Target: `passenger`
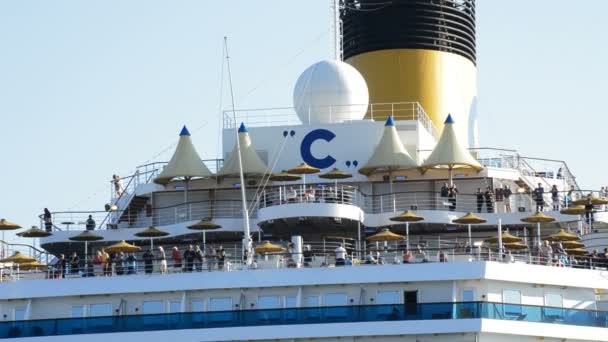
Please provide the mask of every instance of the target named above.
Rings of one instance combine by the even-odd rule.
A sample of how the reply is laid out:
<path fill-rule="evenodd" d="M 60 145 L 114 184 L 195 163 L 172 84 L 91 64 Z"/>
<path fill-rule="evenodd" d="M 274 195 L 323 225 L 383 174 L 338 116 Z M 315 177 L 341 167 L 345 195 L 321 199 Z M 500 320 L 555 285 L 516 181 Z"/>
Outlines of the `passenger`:
<path fill-rule="evenodd" d="M 447 198 L 449 194 L 449 188 L 448 183 L 444 183 L 440 190 L 440 196 L 443 198 Z"/>
<path fill-rule="evenodd" d="M 115 190 L 116 197 L 120 197 L 123 193 L 124 191 L 124 187 L 121 179 L 119 175 L 114 174 L 113 177 L 113 182 Z"/>
<path fill-rule="evenodd" d="M 297 194 L 296 190 L 292 187 L 289 187 L 287 191 L 286 192 L 286 196 L 287 202 L 292 203 L 297 201 Z"/>
<path fill-rule="evenodd" d="M 94 230 L 96 226 L 96 223 L 92 217 L 92 215 L 89 215 L 87 220 L 86 221 L 86 226 L 85 224 L 86 230 Z"/>
<path fill-rule="evenodd" d="M 488 213 L 492 213 L 494 212 L 493 201 L 493 194 L 492 187 L 488 186 L 486 189 L 485 193 L 484 191 L 484 196 L 486 207 L 486 209 Z"/>
<path fill-rule="evenodd" d="M 149 250 L 146 250 L 142 257 L 143 257 L 144 263 L 144 270 L 146 274 L 150 274 L 154 272 L 153 271 L 154 267 L 153 268 L 154 257 L 153 253 L 148 249 Z"/>
<path fill-rule="evenodd" d="M 549 241 L 544 241 L 544 242 L 540 247 L 539 251 L 540 257 L 540 263 L 546 265 L 550 265 L 552 258 L 553 250 L 550 245 Z"/>
<path fill-rule="evenodd" d="M 215 266 L 217 262 L 217 256 L 216 252 L 214 248 L 206 248 L 206 253 L 205 260 L 207 264 L 208 271 L 211 271 L 215 269 Z"/>
<path fill-rule="evenodd" d="M 135 255 L 132 253 L 130 253 L 128 257 L 126 259 L 127 270 L 127 274 L 136 274 L 137 270 L 137 261 Z"/>
<path fill-rule="evenodd" d="M 452 184 L 452 185 L 449 189 L 448 195 L 449 199 L 450 206 L 449 209 L 450 211 L 454 211 L 456 210 L 457 202 L 457 198 L 456 198 L 459 192 L 456 186 L 456 184 Z"/>
<path fill-rule="evenodd" d="M 97 250 L 96 254 L 92 261 L 94 269 L 94 274 L 97 275 L 103 275 L 102 256 L 101 250 Z"/>
<path fill-rule="evenodd" d="M 303 250 L 304 265 L 305 267 L 309 267 L 312 262 L 313 258 L 313 254 L 311 250 L 311 246 L 310 245 L 306 245 L 304 251 Z"/>
<path fill-rule="evenodd" d="M 377 260 L 374 257 L 371 251 L 366 257 L 365 264 L 377 264 Z"/>
<path fill-rule="evenodd" d="M 192 272 L 194 263 L 194 252 L 193 245 L 189 245 L 187 249 L 185 250 L 183 254 L 183 258 L 185 263 L 185 268 L 186 272 Z"/>
<path fill-rule="evenodd" d="M 420 260 L 424 263 L 428 262 L 428 258 L 426 252 L 420 247 L 422 246 L 417 246 L 416 258 Z"/>
<path fill-rule="evenodd" d="M 79 262 L 80 260 L 76 252 L 73 252 L 72 256 L 71 256 L 69 261 L 70 267 L 70 274 L 73 275 L 78 275 L 79 271 Z"/>
<path fill-rule="evenodd" d="M 45 229 L 47 232 L 51 232 L 53 224 L 52 223 L 52 217 L 51 212 L 47 209 L 49 208 L 44 208 L 43 220 L 44 220 Z"/>
<path fill-rule="evenodd" d="M 478 213 L 481 213 L 482 211 L 484 200 L 484 194 L 481 190 L 481 188 L 477 188 L 476 196 L 477 210 Z"/>
<path fill-rule="evenodd" d="M 438 258 L 440 263 L 448 262 L 448 258 L 447 254 L 445 254 L 443 250 L 440 250 L 439 253 Z"/>
<path fill-rule="evenodd" d="M 572 190 L 570 190 L 564 197 L 564 207 L 568 208 L 573 199 L 572 194 Z"/>
<path fill-rule="evenodd" d="M 495 189 L 494 188 L 495 202 L 495 211 L 499 213 L 505 212 L 503 203 L 504 199 L 504 191 L 503 187 L 500 186 Z"/>
<path fill-rule="evenodd" d="M 560 204 L 559 195 L 559 191 L 556 185 L 553 185 L 551 189 L 551 194 L 553 207 L 553 211 L 559 211 Z"/>
<path fill-rule="evenodd" d="M 335 262 L 335 266 L 344 266 L 347 252 L 343 245 L 344 244 L 340 244 L 335 250 L 335 257 L 336 261 Z"/>
<path fill-rule="evenodd" d="M 177 272 L 181 271 L 182 267 L 182 260 L 181 255 L 178 248 L 177 247 L 173 247 L 172 252 L 172 258 L 174 271 L 178 271 Z"/>
<path fill-rule="evenodd" d="M 156 259 L 158 260 L 159 264 L 159 270 L 161 274 L 167 274 L 168 272 L 168 268 L 167 264 L 166 255 L 163 247 L 159 245 Z"/>
<path fill-rule="evenodd" d="M 311 185 L 307 191 L 306 189 L 305 197 L 305 201 L 308 202 L 314 202 L 315 200 L 315 190 Z"/>
<path fill-rule="evenodd" d="M 56 268 L 58 273 L 58 277 L 65 278 L 65 276 L 67 265 L 67 261 L 64 254 L 60 254 L 58 259 L 55 265 Z"/>
<path fill-rule="evenodd" d="M 124 267 L 125 257 L 123 252 L 119 252 L 118 254 L 117 252 L 113 261 L 115 266 L 115 271 L 117 275 L 123 275 L 124 273 Z"/>
<path fill-rule="evenodd" d="M 193 254 L 195 270 L 198 271 L 202 271 L 203 269 L 203 263 L 204 255 L 201 249 L 200 250 L 200 246 L 196 245 Z"/>
<path fill-rule="evenodd" d="M 542 183 L 538 183 L 538 187 L 536 189 L 535 188 L 533 193 L 536 204 L 536 211 L 541 213 L 544 209 L 544 189 L 541 184 Z"/>
<path fill-rule="evenodd" d="M 556 242 L 553 246 L 553 250 L 555 261 L 556 266 L 558 266 L 563 267 L 568 265 L 567 253 L 560 242 Z"/>
<path fill-rule="evenodd" d="M 216 253 L 217 255 L 218 266 L 218 270 L 223 270 L 225 261 L 226 255 L 225 251 L 222 246 L 220 246 Z"/>
<path fill-rule="evenodd" d="M 101 249 L 101 264 L 103 271 L 104 276 L 110 276 L 112 273 L 111 266 L 111 262 L 109 254 L 103 249 Z"/>
<path fill-rule="evenodd" d="M 403 262 L 404 264 L 408 264 L 411 263 L 413 256 L 411 252 L 411 251 L 406 248 L 403 253 Z"/>
<path fill-rule="evenodd" d="M 503 191 L 504 200 L 505 210 L 506 213 L 511 213 L 512 209 L 511 208 L 510 196 L 511 198 L 512 193 L 511 189 L 505 183 Z"/>

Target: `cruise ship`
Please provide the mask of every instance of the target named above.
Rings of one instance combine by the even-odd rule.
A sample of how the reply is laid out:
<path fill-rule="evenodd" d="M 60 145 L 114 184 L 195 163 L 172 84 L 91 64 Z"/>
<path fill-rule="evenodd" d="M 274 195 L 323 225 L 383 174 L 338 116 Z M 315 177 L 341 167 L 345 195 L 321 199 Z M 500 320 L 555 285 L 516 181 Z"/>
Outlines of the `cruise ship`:
<path fill-rule="evenodd" d="M 608 240 L 605 192 L 581 188 L 565 162 L 482 145 L 477 139 L 476 34 L 474 0 L 394 0 L 382 3 L 369 0 L 339 0 L 332 5 L 335 21 L 335 59 L 314 63 L 294 81 L 293 108 L 231 108 L 223 113 L 222 159 L 202 160 L 197 151 L 207 138 L 175 122 L 177 144 L 172 159 L 139 166 L 133 175 L 116 175 L 108 184 L 112 196 L 88 212 L 47 211 L 39 216 L 40 227 L 21 227 L 7 217 L 0 222 L 0 231 L 12 230 L 31 244 L 11 245 L 3 240 L 0 267 L 0 338 L 28 341 L 288 341 L 608 341 L 608 259 L 604 253 Z"/>

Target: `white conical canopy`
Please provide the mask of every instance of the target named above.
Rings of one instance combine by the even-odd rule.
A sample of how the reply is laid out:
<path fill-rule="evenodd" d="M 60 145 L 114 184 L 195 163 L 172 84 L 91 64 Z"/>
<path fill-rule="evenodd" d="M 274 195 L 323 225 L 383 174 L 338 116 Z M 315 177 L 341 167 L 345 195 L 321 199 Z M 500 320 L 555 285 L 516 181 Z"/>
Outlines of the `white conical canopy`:
<path fill-rule="evenodd" d="M 446 168 L 450 169 L 463 168 L 471 168 L 479 172 L 483 167 L 460 143 L 454 128 L 454 121 L 449 114 L 445 121 L 443 131 L 436 146 L 429 156 L 423 163 L 421 167 L 425 171 L 431 168 Z"/>
<path fill-rule="evenodd" d="M 380 172 L 385 172 L 417 168 L 418 165 L 406 150 L 398 136 L 392 116 L 389 116 L 386 122 L 383 135 L 370 158 L 365 166 L 358 171 L 361 173 L 367 175 Z"/>
<path fill-rule="evenodd" d="M 241 154 L 243 173 L 245 175 L 264 175 L 267 171 L 267 166 L 261 159 L 253 147 L 252 142 L 244 123 L 242 123 L 238 131 L 238 137 L 241 150 Z M 238 176 L 240 172 L 237 147 L 236 145 L 221 170 L 217 175 L 222 177 L 233 176 Z"/>
<path fill-rule="evenodd" d="M 189 132 L 185 125 L 181 132 L 177 147 L 171 159 L 158 177 L 153 180 L 156 183 L 165 185 L 175 178 L 183 178 L 187 179 L 208 177 L 212 175 L 209 169 L 205 166 L 193 145 Z"/>

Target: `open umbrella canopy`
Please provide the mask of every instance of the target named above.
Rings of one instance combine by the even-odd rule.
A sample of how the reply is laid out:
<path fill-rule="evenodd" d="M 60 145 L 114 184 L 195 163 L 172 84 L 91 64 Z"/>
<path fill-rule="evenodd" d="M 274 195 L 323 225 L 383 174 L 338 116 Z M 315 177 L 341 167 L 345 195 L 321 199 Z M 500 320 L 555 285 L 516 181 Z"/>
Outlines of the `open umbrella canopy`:
<path fill-rule="evenodd" d="M 103 237 L 99 235 L 95 234 L 90 231 L 83 231 L 83 232 L 77 235 L 70 237 L 69 236 L 69 240 L 82 242 L 89 241 L 96 241 L 103 240 Z"/>
<path fill-rule="evenodd" d="M 330 171 L 326 173 L 319 175 L 319 178 L 328 179 L 344 179 L 351 178 L 352 174 L 342 171 L 336 168 L 335 168 Z"/>
<path fill-rule="evenodd" d="M 372 241 L 398 241 L 405 240 L 405 237 L 401 235 L 393 233 L 388 229 L 383 229 L 381 232 L 371 236 L 367 237 L 367 240 Z"/>
<path fill-rule="evenodd" d="M 566 249 L 566 253 L 569 255 L 586 255 L 590 253 L 586 250 L 582 248 L 575 248 L 573 249 Z"/>
<path fill-rule="evenodd" d="M 275 174 L 269 177 L 269 180 L 274 181 L 296 181 L 301 179 L 300 175 L 292 174 L 284 170 L 281 173 L 277 174 Z"/>
<path fill-rule="evenodd" d="M 479 217 L 474 214 L 470 212 L 465 215 L 459 218 L 452 220 L 453 223 L 462 224 L 479 224 L 487 222 L 487 220 Z"/>
<path fill-rule="evenodd" d="M 128 253 L 141 251 L 141 247 L 136 246 L 128 243 L 123 240 L 120 242 L 110 246 L 105 249 L 106 252 L 111 253 L 123 252 Z"/>
<path fill-rule="evenodd" d="M 19 229 L 22 227 L 5 219 L 0 219 L 0 231 L 10 230 L 14 230 Z"/>
<path fill-rule="evenodd" d="M 299 175 L 300 174 L 306 175 L 307 174 L 314 174 L 320 172 L 320 169 L 315 167 L 311 166 L 304 162 L 296 167 L 287 171 L 289 172 L 287 173 Z"/>
<path fill-rule="evenodd" d="M 45 269 L 49 266 L 48 265 L 42 264 L 35 260 L 35 261 L 32 262 L 22 263 L 18 266 L 20 270 L 36 270 Z"/>
<path fill-rule="evenodd" d="M 424 217 L 419 216 L 414 213 L 410 211 L 406 211 L 401 214 L 397 216 L 389 218 L 389 220 L 397 222 L 418 222 L 424 220 Z"/>
<path fill-rule="evenodd" d="M 541 212 L 538 212 L 534 214 L 534 215 L 522 218 L 520 221 L 528 223 L 545 223 L 554 222 L 555 218 L 546 215 Z"/>
<path fill-rule="evenodd" d="M 589 204 L 596 205 L 603 205 L 608 204 L 608 199 L 600 198 L 592 196 L 587 196 L 580 199 L 572 201 L 571 204 L 576 205 L 585 205 Z"/>
<path fill-rule="evenodd" d="M 284 248 L 280 246 L 273 244 L 269 241 L 264 241 L 262 244 L 255 247 L 255 252 L 260 254 L 263 253 L 267 253 L 280 252 L 284 251 Z"/>
<path fill-rule="evenodd" d="M 524 239 L 514 236 L 508 232 L 502 232 L 502 240 L 503 244 L 505 244 L 521 242 Z M 489 243 L 498 243 L 498 237 L 495 236 L 484 240 L 485 241 Z"/>
<path fill-rule="evenodd" d="M 527 245 L 520 242 L 516 242 L 512 243 L 505 243 L 504 246 L 506 249 L 511 250 L 523 250 L 528 249 L 528 247 Z"/>
<path fill-rule="evenodd" d="M 562 209 L 560 211 L 561 214 L 570 215 L 582 215 L 586 213 L 586 210 L 584 205 L 576 205 L 571 207 Z"/>
<path fill-rule="evenodd" d="M 18 264 L 29 263 L 36 261 L 36 259 L 25 255 L 20 252 L 15 252 L 13 255 L 7 258 L 0 260 L 0 262 L 4 262 L 6 263 L 10 262 Z"/>
<path fill-rule="evenodd" d="M 584 248 L 584 243 L 577 241 L 563 241 L 562 244 L 563 248 L 567 249 L 571 249 Z"/>
<path fill-rule="evenodd" d="M 152 226 L 150 226 L 150 227 L 142 231 L 136 233 L 133 235 L 140 237 L 145 237 L 150 238 L 157 237 L 161 237 L 169 235 L 169 233 Z"/>
<path fill-rule="evenodd" d="M 195 230 L 202 230 L 200 231 L 209 230 L 215 230 L 221 228 L 222 226 L 211 221 L 207 219 L 202 219 L 202 220 L 194 224 L 187 226 L 188 229 Z"/>
<path fill-rule="evenodd" d="M 561 229 L 559 232 L 551 235 L 546 239 L 553 241 L 578 241 L 581 239 L 578 235 L 571 233 L 565 231 L 565 230 Z"/>
<path fill-rule="evenodd" d="M 52 233 L 42 230 L 34 226 L 31 227 L 31 228 L 23 232 L 16 234 L 21 237 L 32 238 L 36 238 L 47 237 L 51 235 L 52 235 Z"/>

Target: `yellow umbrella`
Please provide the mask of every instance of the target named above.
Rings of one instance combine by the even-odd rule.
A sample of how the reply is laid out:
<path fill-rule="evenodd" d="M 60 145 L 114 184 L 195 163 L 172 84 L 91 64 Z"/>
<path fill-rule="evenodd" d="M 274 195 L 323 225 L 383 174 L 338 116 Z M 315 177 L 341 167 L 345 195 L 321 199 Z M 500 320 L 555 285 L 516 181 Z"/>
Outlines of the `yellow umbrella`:
<path fill-rule="evenodd" d="M 69 236 L 69 240 L 81 242 L 85 242 L 85 266 L 87 262 L 88 252 L 88 242 L 91 241 L 96 241 L 103 240 L 103 237 L 99 235 L 95 234 L 90 231 L 83 231 L 83 232 L 74 236 L 70 237 Z"/>
<path fill-rule="evenodd" d="M 0 262 L 4 262 L 6 263 L 10 262 L 18 264 L 29 263 L 36 261 L 36 259 L 22 254 L 21 252 L 15 252 L 12 256 L 4 259 L 0 260 Z"/>
<path fill-rule="evenodd" d="M 315 167 L 311 166 L 304 162 L 292 169 L 288 170 L 288 173 L 293 174 L 299 175 L 314 174 L 320 172 L 320 169 Z"/>
<path fill-rule="evenodd" d="M 474 224 L 479 224 L 487 222 L 487 220 L 479 217 L 474 214 L 470 212 L 465 215 L 459 218 L 452 220 L 453 223 L 462 224 L 467 224 L 468 228 L 468 238 L 469 246 L 472 246 L 471 225 Z"/>
<path fill-rule="evenodd" d="M 336 168 L 335 168 L 330 171 L 326 173 L 319 175 L 319 178 L 328 179 L 335 179 L 333 180 L 351 178 L 352 174 L 342 171 Z"/>
<path fill-rule="evenodd" d="M 194 230 L 198 230 L 203 232 L 203 244 L 204 250 L 206 247 L 206 231 L 211 230 L 215 230 L 221 228 L 222 226 L 213 222 L 208 219 L 202 219 L 202 220 L 194 224 L 187 227 L 189 229 Z"/>
<path fill-rule="evenodd" d="M 553 234 L 548 237 L 547 239 L 553 241 L 577 241 L 581 239 L 578 235 L 564 231 L 562 228 L 558 233 Z"/>
<path fill-rule="evenodd" d="M 525 244 L 519 242 L 516 242 L 512 243 L 505 243 L 504 246 L 506 249 L 511 250 L 523 250 L 528 249 L 528 246 Z"/>
<path fill-rule="evenodd" d="M 286 172 L 288 171 L 283 170 L 281 173 L 272 175 L 269 178 L 269 180 L 274 181 L 279 181 L 283 182 L 288 181 L 296 181 L 301 179 L 301 177 L 297 175 Z"/>
<path fill-rule="evenodd" d="M 585 209 L 584 205 L 577 205 L 567 208 L 565 208 L 561 210 L 560 211 L 561 214 L 570 215 L 582 215 L 586 213 L 586 209 Z"/>
<path fill-rule="evenodd" d="M 540 224 L 542 223 L 546 223 L 555 221 L 555 218 L 545 215 L 541 212 L 538 212 L 534 214 L 534 215 L 522 218 L 520 221 L 527 223 L 536 223 L 537 227 L 537 237 L 536 241 L 538 246 L 540 246 L 541 237 L 541 231 Z"/>
<path fill-rule="evenodd" d="M 416 215 L 416 214 L 410 211 L 406 211 L 401 214 L 397 216 L 389 218 L 389 220 L 397 222 L 405 222 L 406 224 L 406 240 L 407 238 L 406 245 L 407 249 L 409 249 L 409 223 L 412 222 L 418 222 L 424 220 L 424 217 Z"/>
<path fill-rule="evenodd" d="M 31 228 L 23 232 L 16 234 L 21 237 L 32 238 L 36 238 L 47 237 L 51 235 L 52 235 L 52 233 L 42 230 L 34 226 L 31 227 Z"/>
<path fill-rule="evenodd" d="M 255 247 L 255 252 L 260 254 L 265 253 L 267 253 L 280 252 L 284 250 L 284 248 L 280 246 L 273 244 L 269 241 L 264 241 L 262 244 Z"/>
<path fill-rule="evenodd" d="M 572 249 L 566 249 L 566 253 L 569 255 L 585 255 L 589 254 L 588 251 L 582 248 L 576 248 Z"/>
<path fill-rule="evenodd" d="M 140 237 L 149 237 L 150 239 L 150 248 L 152 251 L 153 247 L 153 239 L 156 237 L 161 237 L 169 235 L 169 233 L 152 226 L 150 226 L 150 227 L 142 231 L 136 233 L 133 235 Z"/>
<path fill-rule="evenodd" d="M 595 205 L 603 205 L 608 204 L 608 199 L 600 198 L 591 196 L 587 196 L 580 199 L 572 201 L 571 204 L 576 205 L 586 205 L 590 204 Z"/>
<path fill-rule="evenodd" d="M 577 241 L 564 241 L 562 242 L 561 242 L 563 247 L 566 249 L 573 249 L 580 248 L 584 248 L 584 243 Z"/>
<path fill-rule="evenodd" d="M 0 219 L 0 231 L 2 231 L 2 240 L 4 243 L 5 239 L 5 234 L 4 232 L 8 230 L 15 230 L 20 228 L 22 227 L 14 223 L 10 222 L 5 219 Z"/>
<path fill-rule="evenodd" d="M 401 235 L 393 233 L 388 229 L 383 229 L 381 232 L 371 236 L 367 237 L 367 240 L 372 241 L 396 241 L 405 240 L 405 237 Z"/>
<path fill-rule="evenodd" d="M 44 269 L 48 267 L 48 265 L 46 265 L 42 264 L 37 261 L 32 261 L 34 262 L 31 262 L 19 264 L 19 269 L 22 270 L 35 270 Z"/>
<path fill-rule="evenodd" d="M 502 235 L 502 241 L 504 244 L 521 242 L 524 239 L 514 236 L 508 232 L 502 232 L 501 237 Z M 489 243 L 494 243 L 494 244 L 498 242 L 498 237 L 494 237 L 483 240 Z"/>
<path fill-rule="evenodd" d="M 141 248 L 137 246 L 128 243 L 123 240 L 120 242 L 110 246 L 105 249 L 105 251 L 109 253 L 124 252 L 128 253 L 141 251 Z"/>

